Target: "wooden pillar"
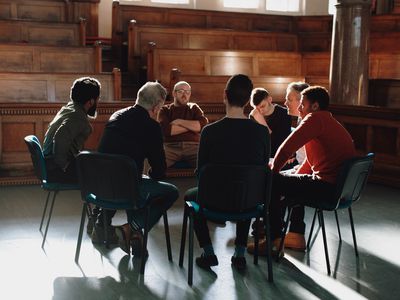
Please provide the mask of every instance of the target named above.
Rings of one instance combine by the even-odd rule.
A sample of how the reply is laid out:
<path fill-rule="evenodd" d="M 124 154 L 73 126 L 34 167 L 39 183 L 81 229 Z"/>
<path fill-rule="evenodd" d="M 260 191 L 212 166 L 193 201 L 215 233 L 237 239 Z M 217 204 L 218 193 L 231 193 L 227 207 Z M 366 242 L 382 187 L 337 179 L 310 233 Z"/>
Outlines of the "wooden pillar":
<path fill-rule="evenodd" d="M 336 12 L 334 16 L 330 71 L 330 91 L 332 103 L 348 104 L 355 105 L 366 105 L 368 101 L 368 81 L 369 59 L 369 42 L 370 12 L 371 0 L 338 0 L 336 7 Z"/>

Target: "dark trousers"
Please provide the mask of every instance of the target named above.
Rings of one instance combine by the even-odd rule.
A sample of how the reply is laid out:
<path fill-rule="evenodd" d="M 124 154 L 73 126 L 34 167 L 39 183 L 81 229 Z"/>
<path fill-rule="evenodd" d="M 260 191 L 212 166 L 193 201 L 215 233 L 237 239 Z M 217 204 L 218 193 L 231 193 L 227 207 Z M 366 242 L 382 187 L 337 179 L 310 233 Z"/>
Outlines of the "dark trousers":
<path fill-rule="evenodd" d="M 203 248 L 208 245 L 212 245 L 209 233 L 209 229 L 208 227 L 206 218 L 200 210 L 200 213 L 196 214 L 194 220 L 194 230 L 199 243 L 200 247 Z M 245 220 L 236 222 L 236 234 L 235 245 L 240 246 L 246 247 L 247 245 L 248 234 L 251 220 Z M 197 201 L 197 187 L 188 190 L 185 194 L 184 201 Z"/>
<path fill-rule="evenodd" d="M 68 166 L 65 171 L 56 165 L 54 163 L 52 158 L 45 158 L 46 162 L 47 180 L 51 183 L 76 184 L 78 184 L 78 178 L 75 157 L 68 165 Z"/>
<path fill-rule="evenodd" d="M 139 185 L 140 202 L 138 207 L 146 207 L 150 202 L 149 213 L 149 230 L 158 222 L 161 217 L 173 204 L 179 196 L 178 189 L 174 185 L 164 182 L 151 179 L 147 177 L 142 179 Z M 128 223 L 132 223 L 133 227 L 139 229 L 144 227 L 144 217 L 145 213 L 144 210 L 139 209 L 139 210 L 126 210 Z M 115 210 L 102 210 L 98 218 L 98 222 L 101 227 L 103 224 L 103 213 L 105 213 L 107 225 L 111 225 L 114 216 L 116 212 Z"/>
<path fill-rule="evenodd" d="M 330 207 L 334 206 L 336 202 L 335 195 L 335 185 L 318 179 L 312 175 L 304 174 L 284 174 L 274 173 L 272 181 L 272 187 L 270 207 L 270 219 L 271 237 L 273 241 L 276 238 L 280 237 L 283 227 L 283 219 L 286 208 L 288 204 L 292 205 L 297 204 L 303 207 L 297 208 L 298 209 L 303 209 L 303 211 L 297 211 L 296 220 L 297 225 L 302 223 L 303 227 L 299 226 L 295 232 L 304 233 L 305 226 L 303 220 L 299 220 L 304 218 L 304 216 L 304 206 L 316 207 Z"/>

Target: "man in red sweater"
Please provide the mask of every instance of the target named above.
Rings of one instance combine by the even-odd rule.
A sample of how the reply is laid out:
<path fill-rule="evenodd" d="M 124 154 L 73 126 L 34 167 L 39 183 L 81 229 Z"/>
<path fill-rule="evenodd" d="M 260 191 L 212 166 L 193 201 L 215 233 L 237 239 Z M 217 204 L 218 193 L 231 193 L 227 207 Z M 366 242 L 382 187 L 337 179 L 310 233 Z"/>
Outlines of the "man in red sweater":
<path fill-rule="evenodd" d="M 271 240 L 276 251 L 279 245 L 281 233 L 283 228 L 283 218 L 285 201 L 281 201 L 283 195 L 287 199 L 293 199 L 300 205 L 310 205 L 323 201 L 327 203 L 336 202 L 335 195 L 336 178 L 344 161 L 356 156 L 356 153 L 352 138 L 345 128 L 327 111 L 329 104 L 329 94 L 325 88 L 318 86 L 314 86 L 306 89 L 301 92 L 302 97 L 298 109 L 302 120 L 298 127 L 291 133 L 278 149 L 272 164 L 273 176 L 273 182 L 270 206 Z M 287 161 L 301 146 L 305 146 L 306 158 L 295 174 L 281 174 L 280 171 Z M 263 241 L 260 248 L 262 253 L 266 251 L 265 242 Z M 254 253 L 254 245 L 248 245 L 249 253 Z"/>
<path fill-rule="evenodd" d="M 201 129 L 208 123 L 208 119 L 205 117 L 203 112 L 197 104 L 189 101 L 191 94 L 191 87 L 186 81 L 181 81 L 175 84 L 173 92 L 174 102 L 170 104 L 163 106 L 160 111 L 158 117 L 164 136 L 164 147 L 166 158 L 167 167 L 170 167 L 178 161 L 186 161 L 192 167 L 196 167 L 198 149 Z"/>

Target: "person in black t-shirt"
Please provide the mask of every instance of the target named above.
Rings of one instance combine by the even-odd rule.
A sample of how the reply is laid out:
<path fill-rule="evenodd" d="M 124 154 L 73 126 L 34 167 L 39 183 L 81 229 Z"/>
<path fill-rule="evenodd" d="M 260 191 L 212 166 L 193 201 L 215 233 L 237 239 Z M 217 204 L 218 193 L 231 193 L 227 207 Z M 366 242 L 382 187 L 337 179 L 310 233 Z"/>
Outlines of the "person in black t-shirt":
<path fill-rule="evenodd" d="M 224 97 L 224 101 L 226 108 L 226 116 L 222 119 L 206 126 L 201 133 L 197 164 L 197 170 L 199 170 L 208 163 L 225 164 L 262 165 L 266 167 L 270 156 L 270 140 L 267 128 L 247 118 L 244 112 L 244 107 L 248 103 L 253 86 L 251 80 L 245 75 L 239 74 L 231 77 L 228 81 L 225 90 Z M 196 264 L 202 268 L 218 265 L 218 260 L 214 252 L 210 237 L 206 219 L 203 214 L 198 214 L 194 221 L 194 229 L 201 248 L 205 251 L 200 257 L 196 258 Z M 247 244 L 248 233 L 250 225 L 250 220 L 237 222 L 235 245 L 235 252 L 231 260 L 234 267 L 238 269 L 244 269 L 246 266 L 246 261 L 244 255 Z M 197 188 L 194 188 L 187 191 L 185 195 L 185 200 L 196 200 Z"/>

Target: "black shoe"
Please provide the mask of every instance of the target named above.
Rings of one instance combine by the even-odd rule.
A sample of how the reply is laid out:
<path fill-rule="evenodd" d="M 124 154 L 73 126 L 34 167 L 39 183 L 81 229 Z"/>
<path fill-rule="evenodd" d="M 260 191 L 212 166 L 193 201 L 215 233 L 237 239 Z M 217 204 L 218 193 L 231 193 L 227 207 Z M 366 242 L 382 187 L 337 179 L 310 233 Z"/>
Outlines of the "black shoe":
<path fill-rule="evenodd" d="M 196 265 L 200 267 L 200 268 L 207 269 L 211 267 L 211 266 L 215 266 L 218 265 L 218 260 L 216 256 L 217 255 L 205 255 L 204 253 L 200 255 L 202 256 L 196 258 Z"/>
<path fill-rule="evenodd" d="M 238 257 L 232 256 L 231 261 L 232 265 L 239 271 L 246 269 L 246 261 L 245 257 L 242 256 Z"/>

